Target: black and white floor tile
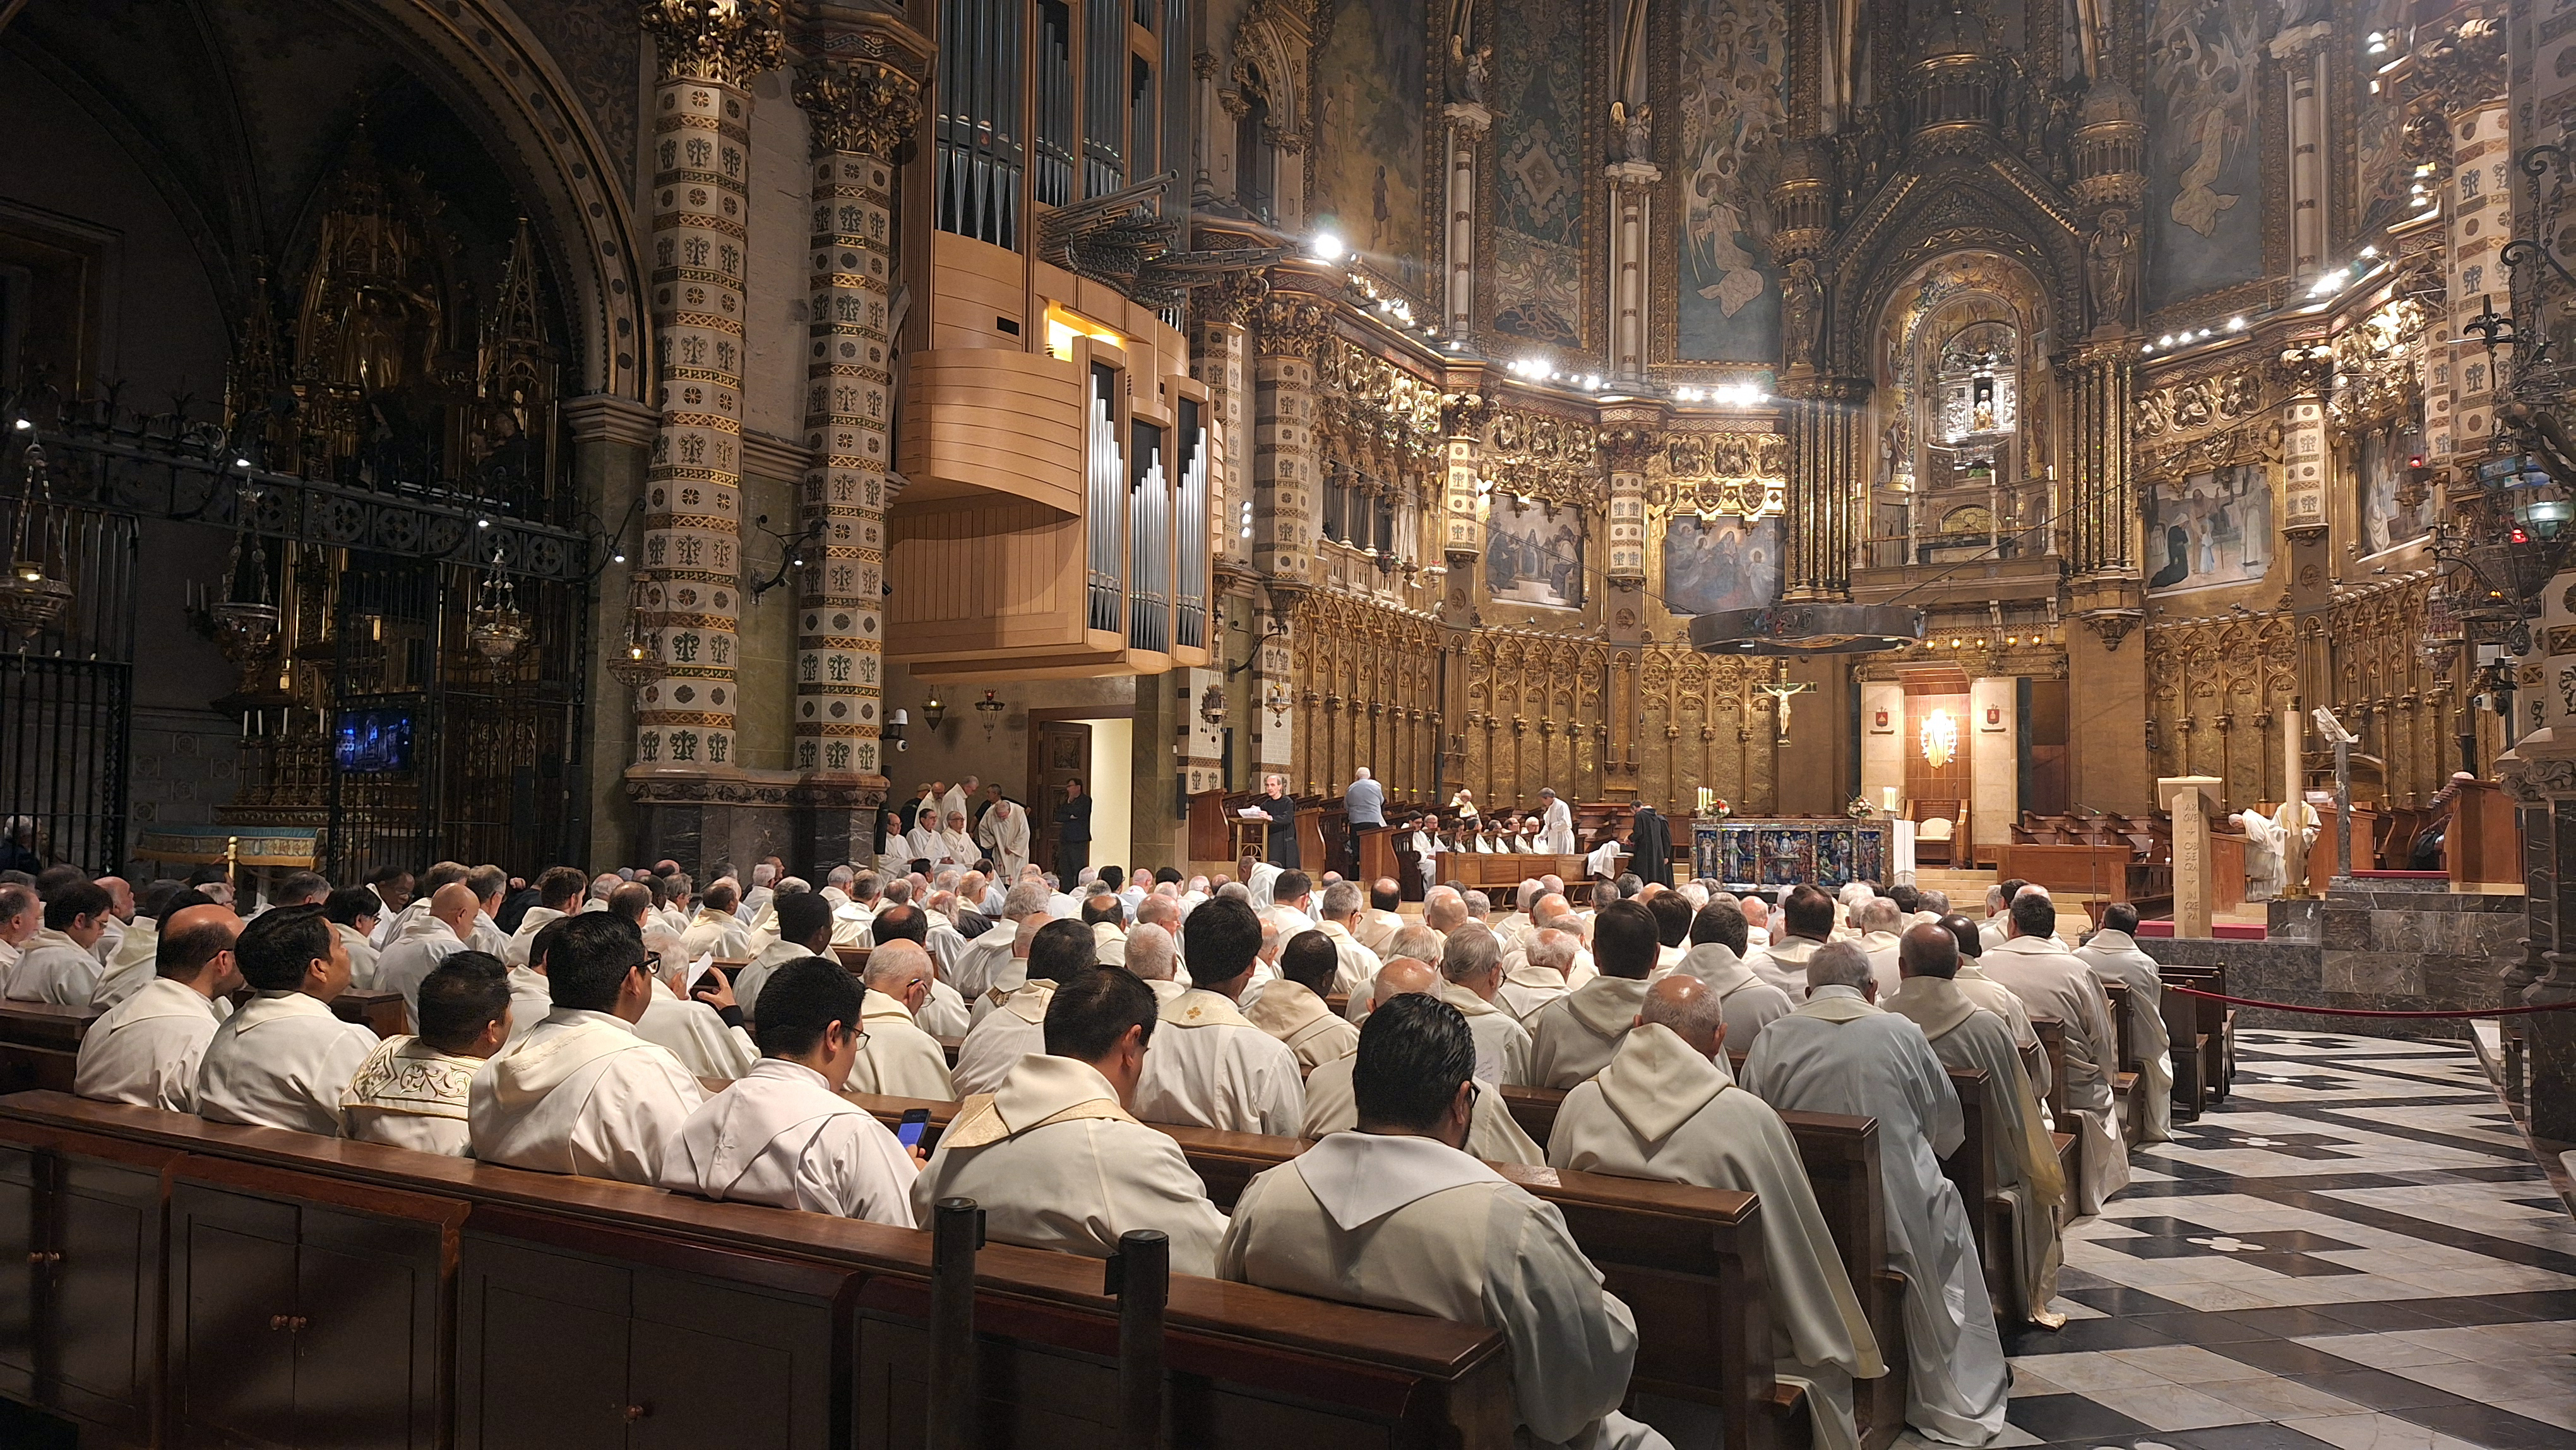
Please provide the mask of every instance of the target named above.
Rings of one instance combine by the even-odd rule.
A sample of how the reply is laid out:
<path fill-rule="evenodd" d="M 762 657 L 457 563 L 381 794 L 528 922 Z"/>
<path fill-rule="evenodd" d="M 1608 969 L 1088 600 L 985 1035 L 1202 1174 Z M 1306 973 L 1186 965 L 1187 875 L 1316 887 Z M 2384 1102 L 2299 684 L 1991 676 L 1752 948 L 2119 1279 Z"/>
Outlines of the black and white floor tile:
<path fill-rule="evenodd" d="M 2008 1333 L 2014 1384 L 2009 1428 L 1997 1446 L 2145 1450 L 2576 1450 L 2576 1222 L 2542 1177 L 2469 1050 L 2448 1044 L 2283 1032 L 2238 1034 L 2235 1085 L 2228 1102 L 2133 1156 L 2134 1182 L 2096 1217 L 2069 1228 L 2058 1309 L 2071 1316 L 2063 1330 Z"/>

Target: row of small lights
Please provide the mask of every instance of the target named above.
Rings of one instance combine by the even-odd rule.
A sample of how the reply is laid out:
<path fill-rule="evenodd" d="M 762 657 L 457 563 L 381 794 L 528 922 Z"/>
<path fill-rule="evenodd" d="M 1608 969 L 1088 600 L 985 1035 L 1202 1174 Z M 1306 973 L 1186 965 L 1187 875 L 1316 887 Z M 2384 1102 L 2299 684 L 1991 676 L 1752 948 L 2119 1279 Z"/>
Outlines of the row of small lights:
<path fill-rule="evenodd" d="M 1426 338 L 1436 338 L 1440 332 L 1437 327 L 1428 323 L 1417 324 L 1408 301 L 1399 297 L 1381 297 L 1361 273 L 1346 271 L 1346 275 L 1360 286 L 1362 291 L 1372 299 L 1372 310 L 1389 324 L 1403 330 L 1418 332 Z M 1309 246 L 1310 255 L 1316 260 L 1328 263 L 1339 263 L 1352 254 L 1344 242 L 1332 232 L 1322 232 L 1315 235 Z M 1460 345 L 1454 340 L 1448 345 L 1454 350 Z"/>
<path fill-rule="evenodd" d="M 2337 295 L 2359 277 L 2373 271 L 2380 250 L 2374 245 L 2361 248 L 2356 262 L 2327 272 L 2318 277 L 2305 294 L 2308 299 L 2322 299 Z M 2196 330 L 2186 328 L 2141 345 L 2141 354 L 2152 355 L 2210 340 L 2222 334 L 2209 326 Z M 2242 333 L 2250 326 L 2247 317 L 2241 315 L 2229 318 L 2223 330 L 2228 335 Z"/>

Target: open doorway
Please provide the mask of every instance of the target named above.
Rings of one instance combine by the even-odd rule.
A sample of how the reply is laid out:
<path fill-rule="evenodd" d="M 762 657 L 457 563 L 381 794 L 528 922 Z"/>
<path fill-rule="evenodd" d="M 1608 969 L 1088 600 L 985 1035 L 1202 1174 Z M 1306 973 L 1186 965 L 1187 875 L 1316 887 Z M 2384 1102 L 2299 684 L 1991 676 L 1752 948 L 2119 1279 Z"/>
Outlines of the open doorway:
<path fill-rule="evenodd" d="M 1067 885 L 1060 867 L 1055 809 L 1065 800 L 1065 782 L 1078 778 L 1092 801 L 1090 842 L 1082 864 L 1128 863 L 1133 847 L 1132 821 L 1133 711 L 1111 715 L 1093 707 L 1072 707 L 1061 710 L 1031 709 L 1028 788 L 1038 840 L 1034 842 L 1033 859 Z"/>

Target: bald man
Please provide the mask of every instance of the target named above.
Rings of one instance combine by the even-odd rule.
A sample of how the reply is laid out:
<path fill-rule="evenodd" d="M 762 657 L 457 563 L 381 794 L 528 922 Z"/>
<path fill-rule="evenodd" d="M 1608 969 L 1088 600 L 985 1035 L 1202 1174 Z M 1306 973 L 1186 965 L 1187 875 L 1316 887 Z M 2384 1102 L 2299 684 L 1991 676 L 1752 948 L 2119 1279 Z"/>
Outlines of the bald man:
<path fill-rule="evenodd" d="M 1656 980 L 1608 1066 L 1567 1093 L 1548 1146 L 1548 1164 L 1562 1169 L 1757 1193 L 1763 1207 L 1761 1229 L 1773 1311 L 1771 1355 L 1782 1379 L 1809 1387 L 1816 1450 L 1857 1450 L 1851 1381 L 1883 1375 L 1887 1369 L 1819 1208 L 1793 1138 L 1772 1106 L 1734 1084 L 1723 1053 L 1728 1034 L 1723 994 L 1685 970 Z M 1681 1443 L 1716 1443 L 1722 1429 L 1711 1412 L 1707 1434 L 1681 1436 Z"/>
<path fill-rule="evenodd" d="M 377 961 L 374 990 L 400 992 L 405 999 L 407 1030 L 417 1035 L 419 1022 L 417 1001 L 419 985 L 447 957 L 465 949 L 481 913 L 481 903 L 470 886 L 459 880 L 439 886 L 432 894 L 424 912 L 412 918 L 395 940 L 385 946 Z"/>
<path fill-rule="evenodd" d="M 941 1043 L 917 1024 L 916 1015 L 930 996 L 935 973 L 928 951 L 908 940 L 898 939 L 872 950 L 866 964 L 862 1022 L 866 1033 L 847 1084 L 847 1091 L 926 1099 L 954 1100 L 957 1096 Z"/>
<path fill-rule="evenodd" d="M 1464 1152 L 1484 1161 L 1544 1165 L 1545 1152 L 1519 1127 L 1494 1085 L 1479 1077 Z M 1312 1139 L 1355 1128 L 1359 1120 L 1354 1078 L 1356 1053 L 1317 1065 L 1306 1080 L 1303 1136 Z M 1376 989 L 1380 1003 L 1408 993 L 1440 997 L 1445 979 L 1429 964 L 1399 956 L 1377 974 Z"/>
<path fill-rule="evenodd" d="M 172 912 L 163 920 L 156 944 L 156 977 L 98 1018 L 83 1036 L 76 1066 L 75 1091 L 80 1097 L 193 1113 L 198 1071 L 206 1045 L 231 1009 L 227 996 L 244 985 L 231 950 L 243 923 L 230 908 L 206 903 Z"/>

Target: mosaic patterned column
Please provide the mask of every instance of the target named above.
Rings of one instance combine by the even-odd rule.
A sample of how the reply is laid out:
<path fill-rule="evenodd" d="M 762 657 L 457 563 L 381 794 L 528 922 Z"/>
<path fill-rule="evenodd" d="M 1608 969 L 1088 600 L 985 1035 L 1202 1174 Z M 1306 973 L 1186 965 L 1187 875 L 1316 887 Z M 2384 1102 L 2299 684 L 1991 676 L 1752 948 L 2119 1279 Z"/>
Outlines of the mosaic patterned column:
<path fill-rule="evenodd" d="M 795 728 L 795 768 L 809 777 L 880 777 L 883 602 L 891 385 L 888 333 L 893 258 L 891 158 L 918 121 L 919 86 L 902 72 L 874 61 L 824 61 L 805 67 L 795 97 L 809 115 L 812 162 L 806 432 L 815 459 L 802 484 L 802 517 L 822 533 L 801 581 Z"/>
<path fill-rule="evenodd" d="M 660 59 L 653 118 L 652 280 L 660 417 L 647 475 L 644 608 L 665 672 L 638 690 L 634 763 L 644 769 L 700 772 L 732 767 L 740 571 L 741 414 L 748 200 L 750 79 L 778 62 L 783 36 L 767 5 L 699 0 L 658 0 L 640 13 Z"/>

